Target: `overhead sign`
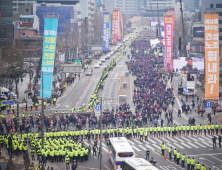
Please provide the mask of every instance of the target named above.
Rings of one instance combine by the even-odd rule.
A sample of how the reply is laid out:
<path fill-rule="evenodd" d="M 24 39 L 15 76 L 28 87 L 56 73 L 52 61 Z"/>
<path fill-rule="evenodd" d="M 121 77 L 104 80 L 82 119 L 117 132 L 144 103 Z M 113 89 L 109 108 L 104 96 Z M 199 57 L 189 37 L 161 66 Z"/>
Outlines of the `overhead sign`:
<path fill-rule="evenodd" d="M 219 35 L 218 14 L 204 14 L 205 37 L 205 78 L 206 82 L 205 95 L 205 100 L 218 100 L 219 98 L 219 60 L 220 62 L 219 55 Z"/>
<path fill-rule="evenodd" d="M 40 97 L 42 97 L 42 89 L 43 91 L 43 97 L 46 98 L 50 98 L 51 96 L 52 79 L 54 66 L 55 52 L 56 48 L 57 30 L 58 22 L 58 18 L 45 18 L 44 21 L 44 31 L 43 48 L 42 59 L 41 78 L 40 93 Z M 42 87 L 42 85 L 43 86 L 43 90 Z"/>
<path fill-rule="evenodd" d="M 165 53 L 165 69 L 169 69 L 167 70 L 171 71 L 173 70 L 173 61 L 172 57 L 173 41 L 173 15 L 164 15 L 164 23 L 165 39 L 165 50 L 166 48 Z M 169 63 L 170 67 L 168 68 L 167 66 Z"/>
<path fill-rule="evenodd" d="M 74 63 L 81 63 L 81 60 L 74 60 Z"/>
<path fill-rule="evenodd" d="M 101 105 L 97 104 L 95 107 L 96 110 L 101 110 Z"/>
<path fill-rule="evenodd" d="M 207 102 L 206 103 L 206 107 L 211 107 L 212 103 L 209 101 Z"/>
<path fill-rule="evenodd" d="M 2 104 L 14 104 L 14 101 L 3 101 Z"/>
<path fill-rule="evenodd" d="M 104 12 L 103 15 L 103 51 L 108 51 L 109 49 L 109 26 L 110 22 L 109 24 L 110 19 L 109 19 L 110 17 L 109 12 Z"/>
<path fill-rule="evenodd" d="M 193 27 L 193 37 L 204 37 L 204 27 Z"/>

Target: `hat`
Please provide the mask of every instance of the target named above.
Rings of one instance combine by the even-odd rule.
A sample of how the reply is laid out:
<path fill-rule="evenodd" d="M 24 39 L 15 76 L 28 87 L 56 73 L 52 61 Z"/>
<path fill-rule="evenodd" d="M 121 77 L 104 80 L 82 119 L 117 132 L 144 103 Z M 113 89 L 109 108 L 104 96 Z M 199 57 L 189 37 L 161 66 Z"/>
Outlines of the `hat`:
<path fill-rule="evenodd" d="M 187 56 L 186 61 L 190 60 L 194 60 L 190 57 L 188 57 Z"/>

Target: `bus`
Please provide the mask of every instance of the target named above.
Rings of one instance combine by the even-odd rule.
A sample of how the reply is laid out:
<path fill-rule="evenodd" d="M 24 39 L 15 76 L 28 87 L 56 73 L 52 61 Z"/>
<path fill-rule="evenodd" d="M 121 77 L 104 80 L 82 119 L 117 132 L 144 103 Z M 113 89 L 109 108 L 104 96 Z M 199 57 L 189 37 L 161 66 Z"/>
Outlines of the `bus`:
<path fill-rule="evenodd" d="M 112 137 L 114 138 L 110 138 L 110 159 L 113 166 L 115 170 L 121 170 L 121 162 L 126 159 L 131 158 L 135 158 L 135 153 L 133 149 L 126 138 L 124 137 Z"/>
<path fill-rule="evenodd" d="M 131 159 L 126 159 L 122 162 L 121 166 L 122 170 L 160 170 L 154 166 L 149 162 L 146 160 L 142 158 L 129 158 Z"/>

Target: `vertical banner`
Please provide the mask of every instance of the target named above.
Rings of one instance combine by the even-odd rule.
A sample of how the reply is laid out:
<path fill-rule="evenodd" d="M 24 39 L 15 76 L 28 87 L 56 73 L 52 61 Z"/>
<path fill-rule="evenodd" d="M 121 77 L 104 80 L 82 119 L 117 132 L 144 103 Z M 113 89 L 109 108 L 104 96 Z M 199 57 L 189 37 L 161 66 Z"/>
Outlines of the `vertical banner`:
<path fill-rule="evenodd" d="M 121 39 L 120 34 L 120 10 L 118 10 L 118 14 L 117 23 L 118 32 L 117 30 L 117 38 L 120 39 Z"/>
<path fill-rule="evenodd" d="M 170 15 L 173 15 L 173 26 L 175 26 L 175 11 L 176 10 L 172 9 L 168 11 L 172 14 Z"/>
<path fill-rule="evenodd" d="M 110 19 L 109 12 L 105 12 L 104 14 L 103 12 L 103 51 L 108 51 L 109 49 L 109 21 Z"/>
<path fill-rule="evenodd" d="M 121 23 L 122 33 L 122 41 L 124 37 L 123 26 L 123 20 L 121 10 L 120 12 L 120 18 L 121 22 L 119 23 Z"/>
<path fill-rule="evenodd" d="M 118 17 L 118 10 L 113 10 L 112 25 L 112 33 L 114 36 L 112 39 L 112 44 L 116 44 L 117 42 L 117 38 L 118 34 L 117 36 L 118 32 L 118 21 L 117 23 Z"/>
<path fill-rule="evenodd" d="M 173 15 L 164 15 L 164 23 L 165 39 L 165 69 L 169 70 L 167 71 L 172 71 L 173 69 L 172 53 L 173 43 Z"/>
<path fill-rule="evenodd" d="M 55 56 L 56 44 L 57 33 L 58 19 L 56 18 L 45 18 L 44 21 L 44 30 L 43 49 L 42 58 L 41 77 L 40 96 L 41 98 L 42 96 L 42 83 L 43 85 L 43 97 L 46 98 L 50 98 L 51 96 L 52 79 L 53 75 L 54 63 Z"/>
<path fill-rule="evenodd" d="M 215 100 L 219 99 L 219 35 L 218 28 L 219 30 L 218 19 L 218 14 L 204 14 L 204 18 L 205 36 L 205 79 L 206 83 L 205 92 L 205 100 L 210 100 L 214 99 Z"/>

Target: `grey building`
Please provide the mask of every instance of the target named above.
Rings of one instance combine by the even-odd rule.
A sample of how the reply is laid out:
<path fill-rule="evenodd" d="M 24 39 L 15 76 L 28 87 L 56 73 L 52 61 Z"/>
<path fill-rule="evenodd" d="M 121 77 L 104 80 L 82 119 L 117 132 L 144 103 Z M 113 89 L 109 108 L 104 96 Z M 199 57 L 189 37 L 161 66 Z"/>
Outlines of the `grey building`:
<path fill-rule="evenodd" d="M 133 16 L 138 14 L 138 0 L 116 0 L 116 8 L 121 10 L 122 13 L 124 13 L 129 16 Z"/>
<path fill-rule="evenodd" d="M 196 12 L 194 11 L 199 10 L 199 0 L 187 0 L 183 1 L 183 2 L 185 6 L 185 10 L 192 12 Z"/>
<path fill-rule="evenodd" d="M 214 8 L 218 11 L 219 19 L 219 37 L 220 51 L 222 51 L 222 0 L 210 0 L 212 1 L 206 0 L 201 0 L 200 13 L 201 11 L 201 23 L 204 23 L 204 12 L 206 8 Z"/>
<path fill-rule="evenodd" d="M 105 7 L 108 11 L 108 12 L 112 13 L 112 11 L 116 8 L 116 4 L 117 2 L 116 1 L 118 0 L 103 0 L 103 3 Z"/>

